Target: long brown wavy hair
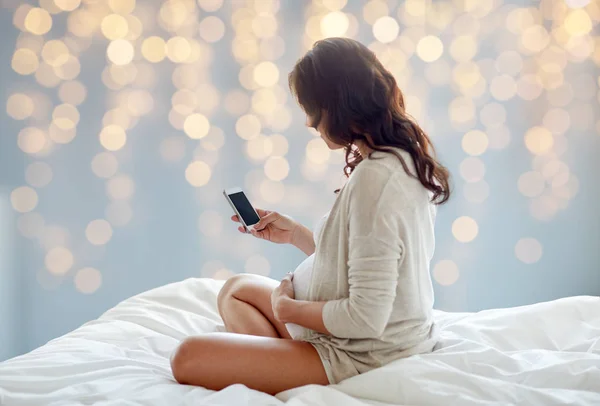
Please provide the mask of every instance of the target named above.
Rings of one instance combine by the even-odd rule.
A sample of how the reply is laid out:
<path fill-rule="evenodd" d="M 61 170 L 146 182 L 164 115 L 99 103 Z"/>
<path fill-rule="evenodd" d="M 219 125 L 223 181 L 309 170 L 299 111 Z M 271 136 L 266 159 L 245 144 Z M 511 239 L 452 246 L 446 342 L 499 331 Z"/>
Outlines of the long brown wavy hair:
<path fill-rule="evenodd" d="M 432 193 L 432 203 L 444 204 L 450 198 L 449 171 L 435 159 L 435 151 L 429 138 L 405 109 L 403 96 L 393 76 L 383 66 L 372 51 L 357 41 L 345 38 L 329 38 L 319 41 L 298 61 L 289 75 L 289 88 L 311 120 L 310 125 L 316 129 L 322 121 L 328 139 L 345 148 L 345 162 L 344 172 L 347 177 L 363 159 L 355 145 L 355 141 L 362 140 L 374 151 L 390 152 L 397 156 L 406 172 L 419 180 L 422 185 Z M 417 174 L 411 173 L 400 153 L 390 147 L 400 148 L 411 155 Z"/>

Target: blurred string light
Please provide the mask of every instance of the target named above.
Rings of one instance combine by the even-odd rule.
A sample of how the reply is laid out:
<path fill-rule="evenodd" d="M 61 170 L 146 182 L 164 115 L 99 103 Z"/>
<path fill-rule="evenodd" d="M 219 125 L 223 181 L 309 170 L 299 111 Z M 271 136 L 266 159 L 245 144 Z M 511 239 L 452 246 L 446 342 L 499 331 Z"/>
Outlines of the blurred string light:
<path fill-rule="evenodd" d="M 53 20 L 49 12 L 42 8 L 34 7 L 29 10 L 25 16 L 24 23 L 25 29 L 33 34 L 38 35 L 43 35 L 49 32 L 52 27 Z"/>
<path fill-rule="evenodd" d="M 478 130 L 471 130 L 464 135 L 462 139 L 462 147 L 465 152 L 469 155 L 474 156 L 478 156 L 483 154 L 487 149 L 489 144 L 487 135 L 483 132 Z"/>
<path fill-rule="evenodd" d="M 87 238 L 90 243 L 94 245 L 105 245 L 111 239 L 113 232 L 112 228 L 109 222 L 103 219 L 97 219 L 99 220 L 94 220 L 87 225 L 85 232 Z"/>
<path fill-rule="evenodd" d="M 450 260 L 441 260 L 434 265 L 433 270 L 433 277 L 436 282 L 443 286 L 448 286 L 454 284 L 458 280 L 460 275 L 458 266 L 454 261 Z"/>
<path fill-rule="evenodd" d="M 185 178 L 192 186 L 196 187 L 200 187 L 205 185 L 209 182 L 212 172 L 210 166 L 206 163 L 202 161 L 198 160 L 194 161 L 188 165 L 185 171 Z"/>
<path fill-rule="evenodd" d="M 452 233 L 457 240 L 464 243 L 473 241 L 476 237 L 478 235 L 479 229 L 477 222 L 472 218 L 468 216 L 461 216 L 455 220 L 452 224 Z"/>
<path fill-rule="evenodd" d="M 52 273 L 61 275 L 66 273 L 70 270 L 74 263 L 74 258 L 72 252 L 68 249 L 61 246 L 57 246 L 49 249 L 45 257 L 45 264 L 48 271 Z"/>
<path fill-rule="evenodd" d="M 172 67 L 173 92 L 167 117 L 174 130 L 161 140 L 158 153 L 165 162 L 182 163 L 182 176 L 195 188 L 208 186 L 226 139 L 224 131 L 213 124 L 213 116 L 221 108 L 235 120 L 235 132 L 245 143 L 245 152 L 250 162 L 261 167 L 246 176 L 246 187 L 257 191 L 257 202 L 277 203 L 289 196 L 300 208 L 308 195 L 305 188 L 283 183 L 290 175 L 289 143 L 284 134 L 291 124 L 290 102 L 280 61 L 287 49 L 281 31 L 281 1 L 271 0 L 233 2 L 230 22 L 221 18 L 224 0 L 168 0 L 157 4 L 132 0 L 40 0 L 37 5 L 21 4 L 14 8 L 13 24 L 20 32 L 9 64 L 15 72 L 38 86 L 12 90 L 6 101 L 6 114 L 23 125 L 16 136 L 16 145 L 30 160 L 25 170 L 25 183 L 11 191 L 11 204 L 19 214 L 18 229 L 25 237 L 36 238 L 49 255 L 48 270 L 59 276 L 69 271 L 75 255 L 69 248 L 69 231 L 47 221 L 39 211 L 40 188 L 48 187 L 55 177 L 52 166 L 42 160 L 60 148 L 66 148 L 77 136 L 83 120 L 79 109 L 88 97 L 88 84 L 80 79 L 84 52 L 100 39 L 105 46 L 105 61 L 100 78 L 107 89 L 107 107 L 97 134 L 98 149 L 90 158 L 90 172 L 106 183 L 107 204 L 103 219 L 91 220 L 84 231 L 90 244 L 109 244 L 114 229 L 132 222 L 135 184 L 121 163 L 131 154 L 137 123 L 158 108 L 153 91 L 164 66 Z M 539 221 L 551 221 L 577 194 L 581 185 L 566 161 L 571 133 L 600 132 L 598 113 L 600 77 L 575 70 L 580 66 L 600 65 L 599 37 L 600 5 L 592 0 L 543 1 L 528 7 L 488 0 L 455 2 L 368 0 L 350 13 L 347 0 L 315 0 L 307 3 L 302 44 L 306 50 L 318 39 L 333 36 L 354 37 L 364 31 L 368 45 L 395 76 L 405 95 L 407 110 L 426 126 L 430 91 L 435 87 L 448 86 L 454 93 L 447 110 L 451 128 L 461 134 L 460 144 L 465 154 L 458 168 L 465 200 L 476 205 L 485 202 L 492 192 L 486 177 L 486 155 L 500 152 L 509 146 L 522 149 L 531 155 L 531 167 L 515 180 L 515 189 L 529 201 L 530 214 Z M 331 152 L 319 137 L 307 138 L 299 171 L 305 179 L 339 186 L 339 177 L 329 176 L 329 165 L 344 158 L 337 152 Z M 221 94 L 211 80 L 211 66 L 215 50 L 227 38 L 231 38 L 231 55 L 240 64 L 239 86 Z M 509 127 L 509 104 L 529 105 L 533 102 L 546 112 L 533 110 L 524 132 Z M 452 232 L 457 241 L 471 242 L 479 232 L 477 221 L 463 216 L 453 223 Z M 541 257 L 541 250 L 532 239 L 523 239 L 515 247 L 515 254 L 522 262 L 533 263 Z M 101 284 L 100 272 L 82 269 L 75 275 L 77 290 L 92 292 Z M 449 259 L 434 268 L 434 279 L 448 286 L 459 278 L 458 266 Z M 483 56 L 481 39 L 490 39 L 497 52 L 494 57 Z M 232 273 L 222 265 L 209 273 L 225 278 Z M 248 269 L 261 265 L 261 259 L 248 259 Z M 443 136 L 439 128 L 431 136 Z M 186 152 L 192 144 L 193 156 Z"/>
<path fill-rule="evenodd" d="M 32 115 L 34 110 L 34 103 L 31 97 L 25 94 L 19 93 L 14 93 L 8 97 L 6 111 L 9 116 L 16 120 L 24 120 Z"/>
<path fill-rule="evenodd" d="M 74 277 L 74 283 L 77 290 L 82 293 L 87 294 L 91 294 L 98 290 L 102 283 L 102 277 L 101 273 L 97 269 L 88 267 L 78 270 Z"/>
<path fill-rule="evenodd" d="M 185 132 L 190 138 L 195 139 L 200 139 L 206 136 L 210 129 L 210 123 L 206 116 L 202 114 L 198 113 L 191 113 L 184 121 L 183 128 Z"/>
<path fill-rule="evenodd" d="M 518 259 L 523 262 L 527 264 L 532 264 L 540 260 L 543 252 L 542 246 L 540 242 L 534 238 L 522 238 L 516 243 L 515 248 L 515 254 Z"/>
<path fill-rule="evenodd" d="M 32 188 L 27 186 L 22 186 L 15 189 L 11 192 L 10 199 L 11 203 L 13 207 L 17 212 L 24 213 L 30 212 L 35 209 L 38 203 L 38 195 L 36 191 Z"/>
<path fill-rule="evenodd" d="M 127 137 L 124 129 L 117 125 L 108 125 L 102 129 L 99 136 L 101 145 L 106 149 L 110 151 L 116 151 L 120 149 L 125 145 Z"/>
<path fill-rule="evenodd" d="M 398 22 L 393 18 L 389 16 L 383 16 L 378 18 L 373 25 L 373 34 L 376 39 L 380 42 L 385 43 L 389 43 L 395 40 L 399 34 L 400 28 Z"/>

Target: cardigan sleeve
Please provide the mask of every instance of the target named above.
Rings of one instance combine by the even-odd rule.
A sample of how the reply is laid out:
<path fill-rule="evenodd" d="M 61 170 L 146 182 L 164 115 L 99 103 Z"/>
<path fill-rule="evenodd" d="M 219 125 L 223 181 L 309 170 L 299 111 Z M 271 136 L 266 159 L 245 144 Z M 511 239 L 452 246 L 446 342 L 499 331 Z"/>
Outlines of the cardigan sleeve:
<path fill-rule="evenodd" d="M 329 301 L 324 305 L 322 316 L 325 326 L 332 335 L 341 338 L 375 338 L 381 336 L 390 318 L 395 300 L 399 275 L 399 265 L 403 258 L 404 245 L 401 237 L 402 203 L 397 188 L 393 184 L 394 174 L 390 175 L 386 170 L 374 164 L 357 171 L 350 190 L 348 214 L 349 252 L 348 257 L 349 296 L 341 299 Z"/>

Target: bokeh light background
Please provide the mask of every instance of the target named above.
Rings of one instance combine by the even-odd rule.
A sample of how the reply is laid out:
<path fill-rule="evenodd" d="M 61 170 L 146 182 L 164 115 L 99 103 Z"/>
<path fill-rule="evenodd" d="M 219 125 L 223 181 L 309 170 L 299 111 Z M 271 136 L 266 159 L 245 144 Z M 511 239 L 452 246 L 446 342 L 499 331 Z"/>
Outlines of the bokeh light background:
<path fill-rule="evenodd" d="M 221 193 L 225 187 L 242 186 L 256 206 L 281 211 L 310 226 L 334 203 L 333 190 L 342 184 L 343 154 L 329 151 L 319 137 L 305 128 L 304 117 L 287 90 L 287 72 L 315 40 L 329 36 L 349 36 L 367 44 L 395 76 L 405 95 L 407 108 L 432 137 L 441 159 L 453 173 L 455 197 L 438 212 L 436 255 L 432 265 L 438 308 L 454 311 L 510 306 L 580 294 L 600 294 L 600 184 L 600 75 L 600 3 L 596 0 L 504 1 L 500 0 L 392 1 L 325 0 L 303 1 L 279 0 L 43 0 L 32 2 L 2 0 L 0 12 L 0 63 L 2 112 L 0 123 L 0 359 L 27 351 L 82 324 L 135 293 L 189 277 L 226 278 L 234 273 L 251 272 L 278 278 L 296 267 L 304 255 L 293 247 L 273 245 L 239 233 L 229 219 L 231 212 Z"/>

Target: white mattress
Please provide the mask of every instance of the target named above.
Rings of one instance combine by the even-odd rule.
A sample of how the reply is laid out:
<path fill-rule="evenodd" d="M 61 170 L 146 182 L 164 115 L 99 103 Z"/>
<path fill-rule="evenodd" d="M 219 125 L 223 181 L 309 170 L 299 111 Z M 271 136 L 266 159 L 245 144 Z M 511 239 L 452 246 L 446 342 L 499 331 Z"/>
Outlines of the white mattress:
<path fill-rule="evenodd" d="M 273 397 L 236 385 L 217 393 L 198 387 L 178 385 L 171 376 L 168 357 L 179 341 L 186 336 L 220 329 L 221 322 L 216 309 L 216 296 L 222 282 L 206 279 L 190 279 L 144 293 L 123 302 L 96 320 L 27 354 L 0 364 L 0 405 L 98 404 L 191 405 L 379 405 L 509 405 L 600 405 L 600 297 L 575 297 L 518 308 L 484 311 L 476 314 L 435 312 L 443 334 L 439 347 L 434 353 L 396 361 L 384 367 L 328 387 L 309 386 L 287 391 Z"/>

